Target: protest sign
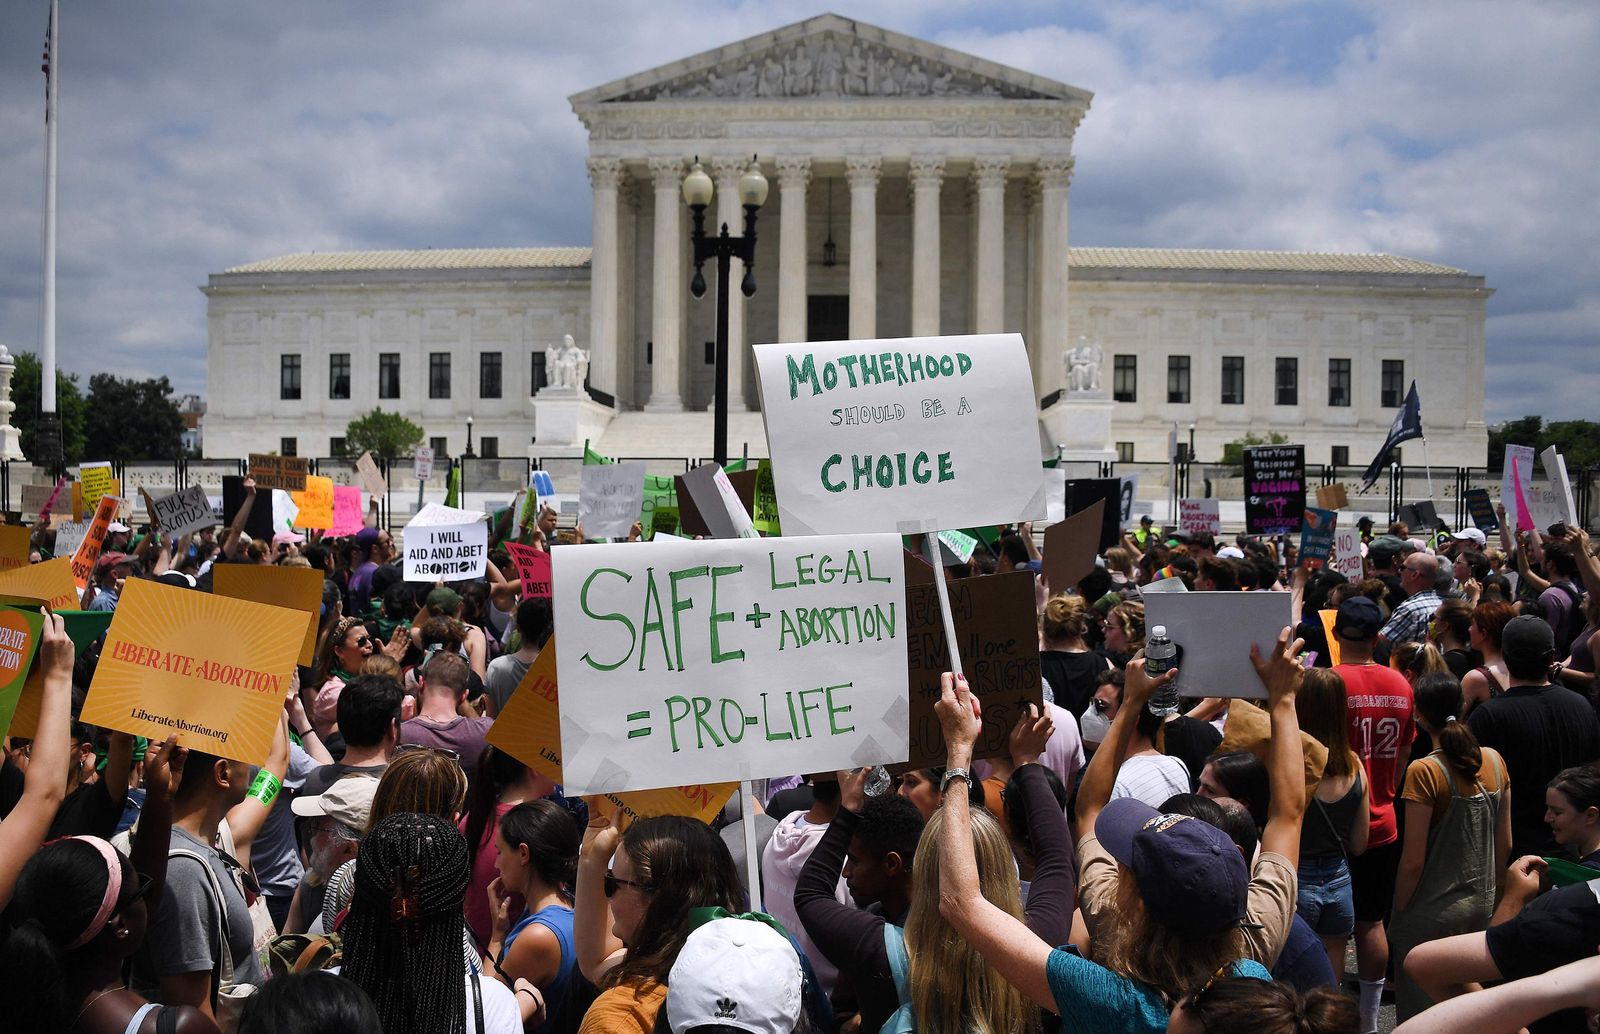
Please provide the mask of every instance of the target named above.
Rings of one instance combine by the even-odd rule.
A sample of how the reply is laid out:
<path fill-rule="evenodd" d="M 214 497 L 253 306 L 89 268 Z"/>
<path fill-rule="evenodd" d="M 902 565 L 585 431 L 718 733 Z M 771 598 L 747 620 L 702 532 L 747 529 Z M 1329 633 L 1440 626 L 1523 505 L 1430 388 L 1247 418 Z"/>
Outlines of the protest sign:
<path fill-rule="evenodd" d="M 0 723 L 0 734 L 23 738 L 31 738 L 35 736 L 42 707 L 44 670 L 37 662 L 30 671 L 22 688 L 11 718 L 9 732 Z M 84 611 L 52 607 L 52 611 L 62 618 L 66 633 L 73 642 L 76 657 L 80 657 L 104 635 L 114 615 L 107 611 Z M 67 562 L 63 559 L 61 563 L 65 572 Z M 74 599 L 69 605 L 76 608 L 77 604 Z M 70 583 L 70 571 L 64 575 Z"/>
<path fill-rule="evenodd" d="M 80 481 L 70 482 L 72 520 L 76 522 L 85 522 L 86 516 L 91 519 L 98 503 L 85 504 L 83 497 L 83 486 Z M 121 497 L 121 479 L 112 478 L 104 494 Z"/>
<path fill-rule="evenodd" d="M 27 566 L 31 551 L 31 530 L 23 525 L 0 525 L 0 570 L 12 569 Z"/>
<path fill-rule="evenodd" d="M 118 498 L 107 495 L 100 498 L 93 520 L 72 558 L 72 569 L 74 580 L 80 591 L 86 588 L 91 579 L 112 519 L 120 503 Z"/>
<path fill-rule="evenodd" d="M 1122 502 L 1122 482 L 1117 478 L 1099 479 L 1071 479 L 1066 482 L 1066 508 L 1069 515 L 1076 514 L 1089 508 L 1097 501 L 1103 501 L 1102 518 L 1096 542 L 1097 551 L 1102 551 L 1118 544 L 1121 540 L 1123 526 L 1120 517 Z"/>
<path fill-rule="evenodd" d="M 159 525 L 161 530 L 173 537 L 180 537 L 215 525 L 215 520 L 211 506 L 203 487 L 197 484 L 182 490 L 155 496 L 146 495 L 147 503 L 151 516 Z"/>
<path fill-rule="evenodd" d="M 558 674 L 564 689 L 561 742 L 566 791 L 570 793 L 612 792 L 900 762 L 907 756 L 907 686 L 904 576 L 899 539 L 893 534 L 802 538 L 736 539 L 603 545 L 553 551 L 554 624 L 572 648 L 558 656 Z"/>
<path fill-rule="evenodd" d="M 263 764 L 270 752 L 305 629 L 304 613 L 142 580 L 127 581 L 83 706 L 82 721 L 160 741 L 176 731 L 179 745 L 255 765 Z"/>
<path fill-rule="evenodd" d="M 40 521 L 47 519 L 57 506 L 62 492 L 68 483 L 65 477 L 61 477 L 53 484 L 36 485 L 28 484 L 22 486 L 21 508 L 24 514 L 37 515 Z"/>
<path fill-rule="evenodd" d="M 1051 594 L 1064 592 L 1074 586 L 1094 569 L 1106 502 L 1102 499 L 1096 501 L 1087 509 L 1069 516 L 1066 520 L 1051 526 L 1045 533 L 1041 569 Z"/>
<path fill-rule="evenodd" d="M 68 557 L 62 556 L 45 562 L 0 572 L 0 594 L 36 599 L 47 602 L 53 610 L 76 610 L 80 602 L 80 595 L 73 581 L 71 563 Z"/>
<path fill-rule="evenodd" d="M 298 663 L 303 666 L 315 664 L 315 651 L 323 588 L 323 572 L 315 569 L 253 564 L 218 564 L 213 566 L 214 592 L 220 595 L 300 612 L 306 617 Z"/>
<path fill-rule="evenodd" d="M 69 560 L 75 553 L 87 534 L 89 524 L 81 522 L 64 522 L 56 526 L 54 553 Z"/>
<path fill-rule="evenodd" d="M 1176 684 L 1181 696 L 1265 698 L 1267 692 L 1255 672 L 1249 655 L 1252 643 L 1258 646 L 1264 656 L 1269 653 L 1284 626 L 1294 624 L 1291 610 L 1292 594 L 1284 592 L 1215 592 L 1152 595 L 1145 598 L 1146 629 L 1163 624 L 1180 651 Z"/>
<path fill-rule="evenodd" d="M 951 551 L 962 564 L 969 563 L 978 544 L 978 539 L 959 530 L 940 531 L 937 536 L 940 543 Z"/>
<path fill-rule="evenodd" d="M 280 489 L 267 490 L 270 500 L 274 533 L 292 530 L 299 518 L 299 508 L 294 499 L 294 494 Z"/>
<path fill-rule="evenodd" d="M 298 510 L 295 526 L 310 529 L 328 530 L 333 526 L 335 496 L 332 478 L 312 475 L 307 477 L 304 490 L 291 493 L 291 497 Z"/>
<path fill-rule="evenodd" d="M 1562 520 L 1572 526 L 1579 526 L 1579 520 L 1574 497 L 1564 458 L 1554 446 L 1550 446 L 1540 454 L 1548 485 L 1555 497 L 1562 511 Z"/>
<path fill-rule="evenodd" d="M 516 542 L 505 542 L 505 546 L 516 570 L 517 577 L 521 582 L 521 597 L 526 598 L 538 598 L 547 599 L 551 597 L 551 561 L 549 552 Z"/>
<path fill-rule="evenodd" d="M 388 485 L 369 451 L 364 451 L 356 461 L 355 468 L 362 487 L 368 494 L 375 497 L 385 495 L 388 490 Z"/>
<path fill-rule="evenodd" d="M 602 465 L 586 465 L 580 468 L 580 482 L 578 522 L 583 525 L 585 537 L 592 539 L 626 539 L 634 524 L 640 520 L 645 472 L 645 463 L 635 461 Z"/>
<path fill-rule="evenodd" d="M 100 499 L 108 493 L 115 494 L 120 490 L 112 486 L 114 481 L 111 464 L 107 462 L 83 463 L 79 469 L 79 483 L 81 487 L 81 504 L 85 512 L 91 511 L 97 507 Z"/>
<path fill-rule="evenodd" d="M 750 516 L 758 471 L 741 472 L 731 475 L 714 463 L 707 463 L 694 468 L 679 478 L 679 497 L 681 522 L 685 535 L 701 534 L 716 538 L 750 538 L 759 537 Z M 740 483 L 737 487 L 730 478 L 739 477 Z"/>
<path fill-rule="evenodd" d="M 361 497 L 361 488 L 341 485 L 333 488 L 333 514 L 329 534 L 338 537 L 354 535 L 364 528 L 364 520 Z"/>
<path fill-rule="evenodd" d="M 419 481 L 427 481 L 431 476 L 434 460 L 434 450 L 429 446 L 418 446 L 414 449 L 413 458 L 413 474 L 415 479 Z"/>
<path fill-rule="evenodd" d="M 286 491 L 301 491 L 305 490 L 310 461 L 305 457 L 250 453 L 248 458 L 250 477 L 254 479 L 257 489 L 278 489 Z"/>
<path fill-rule="evenodd" d="M 782 524 L 788 535 L 883 531 L 903 533 L 1033 520 L 1045 516 L 1039 471 L 1039 425 L 1027 352 L 1020 334 L 764 345 L 754 348 L 769 445 Z"/>
<path fill-rule="evenodd" d="M 1407 504 L 1398 508 L 1396 512 L 1396 521 L 1406 526 L 1409 531 L 1415 531 L 1423 526 L 1421 517 L 1414 504 Z"/>
<path fill-rule="evenodd" d="M 16 606 L 0 606 L 0 735 L 7 735 L 37 652 L 44 616 L 40 610 Z"/>
<path fill-rule="evenodd" d="M 983 728 L 974 747 L 975 760 L 1009 755 L 1009 734 L 1029 703 L 1042 708 L 1037 625 L 1032 574 L 1021 571 L 949 581 L 948 595 L 967 682 L 982 703 Z M 940 698 L 940 675 L 952 668 L 934 584 L 907 585 L 906 637 L 910 678 L 909 754 L 906 769 L 943 765 L 946 749 L 934 705 Z M 930 570 L 907 557 L 907 577 L 932 581 Z"/>
<path fill-rule="evenodd" d="M 1440 522 L 1435 505 L 1431 500 L 1420 500 L 1414 505 L 1419 524 L 1416 527 L 1431 531 L 1436 529 L 1440 526 Z"/>
<path fill-rule="evenodd" d="M 1065 471 L 1058 468 L 1047 468 L 1042 471 L 1043 490 L 1046 504 L 1046 521 L 1052 523 L 1058 522 L 1065 519 L 1067 514 L 1065 500 Z"/>
<path fill-rule="evenodd" d="M 751 509 L 752 522 L 758 532 L 772 536 L 781 535 L 781 520 L 778 508 L 774 476 L 771 460 L 761 460 L 756 471 L 755 487 Z"/>
<path fill-rule="evenodd" d="M 1464 495 L 1470 517 L 1477 528 L 1486 532 L 1499 530 L 1499 521 L 1492 501 L 1486 489 L 1468 489 Z"/>
<path fill-rule="evenodd" d="M 252 539 L 270 540 L 279 528 L 274 526 L 272 494 L 270 490 L 258 492 L 254 497 L 242 533 Z M 226 475 L 223 479 L 223 523 L 230 527 L 248 496 L 244 485 L 245 478 Z"/>
<path fill-rule="evenodd" d="M 1303 445 L 1269 445 L 1243 449 L 1246 534 L 1272 535 L 1299 533 L 1305 508 L 1306 483 Z"/>
<path fill-rule="evenodd" d="M 1341 642 L 1333 630 L 1337 615 L 1337 609 L 1326 609 L 1318 611 L 1318 616 L 1325 633 L 1325 638 L 1328 645 L 1328 656 L 1331 666 L 1336 666 L 1342 663 L 1341 648 Z"/>
<path fill-rule="evenodd" d="M 1132 523 L 1139 476 L 1136 474 L 1119 477 L 1119 494 L 1120 506 L 1118 515 L 1119 529 L 1127 527 Z"/>
<path fill-rule="evenodd" d="M 1307 506 L 1304 513 L 1299 550 L 1300 563 L 1314 569 L 1321 567 L 1330 560 L 1334 541 L 1337 518 L 1337 511 Z"/>
<path fill-rule="evenodd" d="M 1335 528 L 1334 539 L 1329 565 L 1331 569 L 1343 575 L 1352 582 L 1361 580 L 1363 572 L 1363 560 L 1359 528 Z"/>
<path fill-rule="evenodd" d="M 1220 501 L 1216 499 L 1179 499 L 1179 528 L 1183 533 L 1192 535 L 1208 533 L 1214 536 L 1221 534 Z"/>
<path fill-rule="evenodd" d="M 1348 494 L 1345 486 L 1339 482 L 1334 484 L 1319 486 L 1316 492 L 1317 503 L 1318 507 L 1331 510 L 1339 510 L 1348 505 Z"/>
<path fill-rule="evenodd" d="M 1167 576 L 1144 584 L 1139 587 L 1141 594 L 1148 593 L 1180 593 L 1189 591 L 1187 585 L 1177 576 Z"/>
<path fill-rule="evenodd" d="M 1505 448 L 1502 473 L 1501 502 L 1514 531 L 1529 531 L 1534 525 L 1532 517 L 1529 513 L 1524 492 L 1533 482 L 1534 449 L 1530 446 L 1507 444 Z"/>
<path fill-rule="evenodd" d="M 484 513 L 430 503 L 422 508 L 405 527 L 403 535 L 404 552 L 403 575 L 405 581 L 431 581 L 441 578 L 447 581 L 480 578 L 486 573 L 488 528 L 483 521 Z"/>
<path fill-rule="evenodd" d="M 559 785 L 565 784 L 560 752 L 560 721 L 554 636 L 542 648 L 486 735 L 486 741 Z M 712 822 L 738 784 L 727 782 L 599 795 L 604 813 L 622 812 L 629 822 L 658 815 L 677 815 L 693 817 L 705 823 Z"/>

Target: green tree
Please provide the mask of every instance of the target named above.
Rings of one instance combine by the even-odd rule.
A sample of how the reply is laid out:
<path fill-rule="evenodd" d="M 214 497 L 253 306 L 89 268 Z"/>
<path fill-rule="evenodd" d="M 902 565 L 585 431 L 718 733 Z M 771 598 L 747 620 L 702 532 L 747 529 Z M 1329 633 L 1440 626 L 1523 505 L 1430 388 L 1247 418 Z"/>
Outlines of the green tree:
<path fill-rule="evenodd" d="M 1540 416 L 1531 415 L 1490 428 L 1489 432 L 1488 465 L 1491 470 L 1503 468 L 1506 444 L 1530 445 L 1540 452 L 1553 445 L 1563 454 L 1569 472 L 1600 465 L 1600 423 L 1586 420 L 1556 421 L 1546 425 Z"/>
<path fill-rule="evenodd" d="M 182 452 L 183 421 L 167 377 L 139 380 L 100 373 L 91 375 L 86 403 L 84 460 L 171 460 Z"/>
<path fill-rule="evenodd" d="M 1291 440 L 1285 435 L 1278 432 L 1271 432 L 1264 437 L 1253 432 L 1248 432 L 1244 436 L 1225 444 L 1223 454 L 1223 464 L 1241 466 L 1243 461 L 1242 454 L 1244 449 L 1254 446 L 1288 444 Z"/>
<path fill-rule="evenodd" d="M 345 436 L 347 452 L 353 456 L 367 450 L 380 457 L 394 457 L 410 455 L 417 446 L 423 443 L 424 429 L 397 412 L 386 412 L 380 407 L 348 423 Z"/>
<path fill-rule="evenodd" d="M 38 432 L 41 398 L 42 364 L 33 353 L 23 353 L 15 356 L 15 373 L 12 383 L 12 400 L 17 406 L 12 422 L 21 432 L 20 444 L 25 455 L 36 461 L 42 459 L 39 454 Z M 57 413 L 61 424 L 64 458 L 67 463 L 75 463 L 84 458 L 85 436 L 85 403 L 75 377 L 58 370 L 56 375 L 57 393 Z"/>

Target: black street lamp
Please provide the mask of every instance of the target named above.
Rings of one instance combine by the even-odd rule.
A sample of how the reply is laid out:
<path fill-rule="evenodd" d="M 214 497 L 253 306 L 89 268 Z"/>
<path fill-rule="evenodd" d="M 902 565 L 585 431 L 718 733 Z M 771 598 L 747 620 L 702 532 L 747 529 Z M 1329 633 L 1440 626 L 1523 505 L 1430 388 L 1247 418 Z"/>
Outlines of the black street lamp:
<path fill-rule="evenodd" d="M 473 457 L 472 431 L 473 425 L 473 418 L 469 415 L 466 419 L 466 445 L 464 455 L 466 457 Z"/>
<path fill-rule="evenodd" d="M 740 259 L 746 268 L 740 289 L 746 298 L 754 295 L 756 286 L 753 270 L 756 241 L 755 231 L 757 212 L 767 198 L 769 186 L 754 155 L 750 167 L 738 181 L 738 196 L 745 213 L 743 236 L 732 237 L 725 222 L 716 236 L 708 237 L 704 230 L 704 214 L 714 195 L 714 185 L 697 158 L 682 185 L 682 195 L 692 212 L 695 273 L 689 289 L 695 298 L 701 298 L 707 290 L 702 268 L 707 259 L 716 258 L 718 284 L 715 341 L 714 433 L 713 457 L 719 465 L 726 466 L 727 460 L 729 275 L 732 258 Z"/>

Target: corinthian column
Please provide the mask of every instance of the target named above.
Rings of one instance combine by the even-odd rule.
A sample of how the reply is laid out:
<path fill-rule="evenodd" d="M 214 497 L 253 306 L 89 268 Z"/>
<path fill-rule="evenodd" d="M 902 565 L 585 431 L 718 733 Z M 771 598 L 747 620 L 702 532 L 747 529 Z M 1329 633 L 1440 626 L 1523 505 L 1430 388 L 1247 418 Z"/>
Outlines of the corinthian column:
<path fill-rule="evenodd" d="M 741 260 L 734 258 L 730 260 L 729 282 L 726 288 L 728 293 L 728 377 L 730 410 L 748 410 L 744 395 L 744 363 L 746 348 L 745 319 L 745 298 L 740 289 L 745 267 Z M 720 232 L 722 225 L 726 225 L 731 235 L 743 233 L 743 211 L 740 202 L 737 183 L 750 164 L 737 158 L 712 158 L 711 169 L 717 196 L 717 225 L 709 230 Z M 715 409 L 715 399 L 706 408 Z"/>
<path fill-rule="evenodd" d="M 913 199 L 912 297 L 911 332 L 913 336 L 937 336 L 940 331 L 941 214 L 940 209 L 941 186 L 945 170 L 945 160 L 941 157 L 911 158 L 910 171 Z"/>
<path fill-rule="evenodd" d="M 1061 353 L 1068 345 L 1068 192 L 1075 161 L 1070 157 L 1047 157 L 1039 160 L 1036 171 L 1039 188 L 1039 274 L 1041 278 L 1039 333 L 1028 345 L 1036 383 L 1036 396 L 1041 397 L 1063 387 Z"/>
<path fill-rule="evenodd" d="M 653 355 L 650 398 L 645 408 L 650 411 L 680 412 L 683 408 L 681 393 L 681 324 L 683 285 L 681 254 L 682 245 L 680 188 L 683 172 L 681 159 L 653 158 L 649 163 L 654 182 L 655 210 L 654 225 L 652 320 Z"/>
<path fill-rule="evenodd" d="M 625 175 L 622 162 L 614 158 L 590 158 L 587 163 L 592 193 L 591 321 L 589 339 L 591 383 L 598 390 L 616 397 L 618 392 L 620 286 L 619 281 L 619 186 Z"/>
<path fill-rule="evenodd" d="M 849 276 L 849 334 L 851 339 L 868 339 L 876 337 L 877 250 L 876 245 L 876 194 L 881 173 L 881 157 L 847 157 L 846 170 L 851 193 Z"/>
<path fill-rule="evenodd" d="M 975 311 L 974 328 L 977 333 L 997 333 L 1003 331 L 1005 290 L 1004 259 L 1004 208 L 1006 179 L 1010 163 L 1008 158 L 984 157 L 974 161 L 973 176 L 977 196 L 978 236 L 974 273 L 975 283 Z"/>
<path fill-rule="evenodd" d="M 807 336 L 807 190 L 811 175 L 811 158 L 802 156 L 783 156 L 776 159 L 779 183 L 780 203 L 778 313 L 778 341 L 788 343 L 804 342 Z"/>

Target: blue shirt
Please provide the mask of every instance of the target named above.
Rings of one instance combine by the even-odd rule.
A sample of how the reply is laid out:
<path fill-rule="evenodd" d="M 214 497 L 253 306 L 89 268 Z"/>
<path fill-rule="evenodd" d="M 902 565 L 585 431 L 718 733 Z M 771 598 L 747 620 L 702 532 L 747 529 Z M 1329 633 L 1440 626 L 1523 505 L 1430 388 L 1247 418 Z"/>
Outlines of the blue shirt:
<path fill-rule="evenodd" d="M 1284 946 L 1272 970 L 1273 979 L 1287 984 L 1302 992 L 1308 992 L 1317 987 L 1337 988 L 1339 985 L 1328 959 L 1323 943 L 1305 920 L 1296 914 L 1293 918 Z"/>
<path fill-rule="evenodd" d="M 96 592 L 87 609 L 93 611 L 114 612 L 117 606 L 119 593 L 115 590 L 110 588 L 103 588 Z"/>
<path fill-rule="evenodd" d="M 575 969 L 575 946 L 573 929 L 574 913 L 572 908 L 559 905 L 549 905 L 532 914 L 525 912 L 506 937 L 498 962 L 503 962 L 517 937 L 530 925 L 538 924 L 550 930 L 557 938 L 561 953 L 561 959 L 555 979 L 539 990 L 546 1000 L 546 1019 L 535 1031 L 542 1032 L 553 1030 L 561 1015 L 570 993 Z"/>
<path fill-rule="evenodd" d="M 1047 980 L 1061 1017 L 1063 1034 L 1160 1034 L 1168 1029 L 1170 1010 L 1157 990 L 1067 951 L 1056 949 L 1050 953 L 1047 963 Z M 1240 960 L 1232 966 L 1233 976 L 1271 980 L 1269 972 L 1254 960 Z"/>

